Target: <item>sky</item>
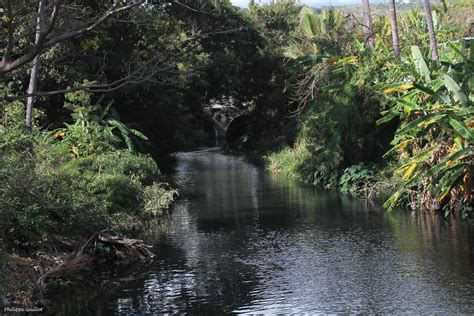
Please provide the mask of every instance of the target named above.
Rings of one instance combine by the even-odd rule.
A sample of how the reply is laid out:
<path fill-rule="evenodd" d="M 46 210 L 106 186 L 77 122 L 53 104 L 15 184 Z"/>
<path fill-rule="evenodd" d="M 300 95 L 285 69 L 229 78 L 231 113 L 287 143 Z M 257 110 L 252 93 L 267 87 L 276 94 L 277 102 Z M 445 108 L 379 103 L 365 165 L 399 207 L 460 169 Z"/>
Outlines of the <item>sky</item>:
<path fill-rule="evenodd" d="M 300 3 L 303 4 L 310 5 L 314 7 L 327 6 L 347 5 L 350 4 L 360 4 L 362 0 L 300 0 Z M 235 5 L 242 7 L 246 7 L 247 6 L 249 1 L 247 0 L 231 0 L 231 2 Z M 264 2 L 268 2 L 271 0 L 259 0 L 263 3 Z M 384 0 L 380 0 L 378 1 L 370 1 L 373 2 L 381 2 Z M 258 0 L 256 1 L 258 4 Z"/>

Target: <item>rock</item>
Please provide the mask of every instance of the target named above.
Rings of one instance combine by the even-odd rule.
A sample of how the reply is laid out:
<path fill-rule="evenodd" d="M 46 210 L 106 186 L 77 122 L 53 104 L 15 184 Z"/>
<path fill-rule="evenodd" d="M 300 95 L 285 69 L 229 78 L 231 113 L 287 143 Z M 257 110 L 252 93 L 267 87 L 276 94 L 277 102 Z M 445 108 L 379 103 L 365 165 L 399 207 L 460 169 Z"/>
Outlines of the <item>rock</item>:
<path fill-rule="evenodd" d="M 17 263 L 14 261 L 8 261 L 6 264 L 7 268 L 11 271 L 16 271 L 18 267 L 17 268 Z"/>
<path fill-rule="evenodd" d="M 3 307 L 9 306 L 10 304 L 9 300 L 3 295 L 0 295 L 0 306 Z"/>

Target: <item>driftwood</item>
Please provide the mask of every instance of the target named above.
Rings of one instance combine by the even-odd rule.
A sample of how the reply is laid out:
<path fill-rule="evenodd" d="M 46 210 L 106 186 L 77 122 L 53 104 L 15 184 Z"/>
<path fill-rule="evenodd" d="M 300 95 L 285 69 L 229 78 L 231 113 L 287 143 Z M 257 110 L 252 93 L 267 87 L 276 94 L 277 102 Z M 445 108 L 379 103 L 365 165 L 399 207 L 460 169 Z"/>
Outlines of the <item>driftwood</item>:
<path fill-rule="evenodd" d="M 135 261 L 148 261 L 156 256 L 149 250 L 150 246 L 145 245 L 142 240 L 123 237 L 123 236 L 99 233 L 96 233 L 78 247 L 78 243 L 74 246 L 75 250 L 69 253 L 59 252 L 50 253 L 46 252 L 38 252 L 37 255 L 39 262 L 33 266 L 32 273 L 36 280 L 37 285 L 44 286 L 45 279 L 49 277 L 57 277 L 76 272 L 90 264 L 96 259 L 105 255 L 98 250 L 98 244 L 105 246 L 112 250 L 113 257 L 108 256 L 106 259 L 121 263 L 125 263 Z M 72 244 L 70 240 L 55 238 L 64 247 L 71 248 Z"/>
<path fill-rule="evenodd" d="M 141 261 L 146 261 L 155 257 L 155 255 L 149 250 L 150 246 L 145 245 L 142 240 L 136 239 L 132 239 L 120 236 L 116 236 L 105 234 L 101 235 L 98 235 L 97 240 L 106 245 L 110 245 L 114 250 L 115 255 L 118 260 L 133 260 L 137 259 Z"/>
<path fill-rule="evenodd" d="M 67 274 L 76 272 L 80 270 L 85 266 L 91 263 L 93 259 L 91 255 L 79 252 L 73 253 L 67 256 L 61 263 L 57 265 L 52 267 L 46 271 L 43 265 L 33 266 L 36 273 L 41 275 L 37 280 L 37 285 L 44 286 L 44 280 L 48 277 L 56 276 L 54 277 L 62 276 Z"/>

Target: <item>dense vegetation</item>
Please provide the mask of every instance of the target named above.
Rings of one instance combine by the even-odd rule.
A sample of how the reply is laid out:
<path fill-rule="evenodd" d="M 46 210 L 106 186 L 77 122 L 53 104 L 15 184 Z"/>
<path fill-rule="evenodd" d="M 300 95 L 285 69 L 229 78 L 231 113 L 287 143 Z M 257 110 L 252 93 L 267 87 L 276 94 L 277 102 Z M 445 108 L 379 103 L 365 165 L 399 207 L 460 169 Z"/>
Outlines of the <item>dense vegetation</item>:
<path fill-rule="evenodd" d="M 154 158 L 178 150 L 189 150 L 213 144 L 213 121 L 202 110 L 213 99 L 232 98 L 245 107 L 246 115 L 234 120 L 227 132 L 228 148 L 263 156 L 268 169 L 323 187 L 337 189 L 384 202 L 387 210 L 400 206 L 472 217 L 474 213 L 474 41 L 464 40 L 472 31 L 473 4 L 469 1 L 434 7 L 430 21 L 419 7 L 408 7 L 398 15 L 399 47 L 393 50 L 392 23 L 383 13 L 373 23 L 373 31 L 361 27 L 359 12 L 335 9 L 314 10 L 290 0 L 275 1 L 267 5 L 258 5 L 251 0 L 248 9 L 236 8 L 228 0 L 139 1 L 35 1 L 35 6 L 5 0 L 0 2 L 2 57 L 0 64 L 0 228 L 4 249 L 29 253 L 55 235 L 80 240 L 105 229 L 123 233 L 138 228 L 144 219 L 160 215 L 172 201 L 176 193 L 165 181 Z M 431 30 L 435 32 L 439 54 L 434 56 Z"/>
<path fill-rule="evenodd" d="M 426 24 L 418 6 L 405 12 L 400 18 L 401 57 L 397 58 L 392 51 L 390 25 L 388 18 L 380 17 L 374 24 L 375 31 L 374 48 L 364 44 L 363 35 L 348 31 L 353 27 L 339 10 L 327 10 L 317 13 L 305 7 L 299 12 L 299 24 L 292 35 L 292 39 L 284 52 L 293 70 L 293 106 L 290 110 L 298 123 L 297 131 L 293 143 L 267 155 L 268 166 L 272 170 L 329 188 L 337 188 L 377 200 L 386 200 L 384 206 L 390 210 L 398 205 L 408 206 L 415 210 L 443 211 L 446 215 L 455 210 L 460 211 L 463 217 L 472 216 L 473 186 L 473 109 L 473 41 L 462 40 L 457 30 L 463 28 L 464 21 L 455 20 L 439 8 L 435 8 L 437 38 L 442 44 L 439 51 L 441 61 L 430 60 Z M 472 11 L 472 5 L 466 3 L 463 8 Z"/>
<path fill-rule="evenodd" d="M 160 182 L 161 176 L 157 165 L 151 157 L 132 151 L 134 133 L 144 137 L 141 133 L 127 127 L 121 122 L 109 117 L 104 110 L 90 104 L 90 95 L 83 92 L 66 94 L 67 105 L 73 109 L 73 122 L 64 128 L 51 131 L 34 131 L 29 135 L 24 132 L 24 113 L 22 104 L 13 103 L 4 109 L 1 115 L 2 125 L 6 130 L 2 135 L 3 142 L 0 169 L 0 178 L 3 184 L 0 193 L 1 226 L 5 228 L 4 242 L 14 247 L 34 246 L 36 242 L 43 241 L 54 234 L 76 239 L 106 229 L 128 230 L 137 224 L 137 218 L 159 214 L 173 199 L 173 192 Z M 127 142 L 131 148 L 126 147 Z"/>
<path fill-rule="evenodd" d="M 211 1 L 190 4 L 155 1 L 115 13 L 113 18 L 105 19 L 100 26 L 47 49 L 40 56 L 32 124 L 24 123 L 28 112 L 25 105 L 31 63 L 2 73 L 2 101 L 0 105 L 0 172 L 3 185 L 0 191 L 1 228 L 7 244 L 15 248 L 33 245 L 53 234 L 77 238 L 108 228 L 116 230 L 124 226 L 137 226 L 137 219 L 148 214 L 159 214 L 167 207 L 174 194 L 163 181 L 158 167 L 149 154 L 157 156 L 179 149 L 189 149 L 211 144 L 212 126 L 202 111 L 202 105 L 212 98 L 236 94 L 240 100 L 250 99 L 259 94 L 272 74 L 263 70 L 253 84 L 245 80 L 244 74 L 251 76 L 250 70 L 261 65 L 259 50 L 265 47 L 264 39 L 255 28 L 249 26 L 249 18 L 225 2 L 218 4 Z M 100 5 L 78 1 L 64 4 L 58 18 L 65 21 L 72 17 L 72 26 L 61 22 L 51 32 L 51 38 L 82 27 L 81 21 L 73 18 L 80 13 L 93 21 L 96 17 L 122 5 L 105 2 Z M 21 36 L 36 11 L 22 4 L 16 4 L 11 11 L 18 23 L 15 35 Z M 34 47 L 34 31 L 13 47 L 12 59 L 30 53 Z M 3 23 L 7 24 L 10 18 L 7 10 L 3 10 Z"/>

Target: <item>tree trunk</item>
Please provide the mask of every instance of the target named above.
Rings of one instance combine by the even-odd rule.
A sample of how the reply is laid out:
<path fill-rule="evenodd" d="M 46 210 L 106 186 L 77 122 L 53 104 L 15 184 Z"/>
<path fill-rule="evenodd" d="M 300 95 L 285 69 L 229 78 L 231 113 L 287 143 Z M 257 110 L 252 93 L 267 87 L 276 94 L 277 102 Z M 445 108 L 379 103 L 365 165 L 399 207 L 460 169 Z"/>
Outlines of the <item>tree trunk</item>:
<path fill-rule="evenodd" d="M 37 80 L 38 73 L 40 61 L 40 53 L 33 59 L 32 66 L 30 72 L 30 76 L 29 83 L 27 91 L 27 94 L 33 94 L 36 92 Z M 28 131 L 32 131 L 33 112 L 34 104 L 34 100 L 35 100 L 34 96 L 29 96 L 31 97 L 27 97 L 26 114 L 26 126 Z M 38 14 L 36 26 L 35 39 L 35 44 L 37 44 L 39 40 L 42 29 L 41 25 L 42 23 L 42 19 L 44 8 L 44 0 L 41 0 L 38 4 Z"/>
<path fill-rule="evenodd" d="M 441 0 L 443 7 L 444 12 L 447 13 L 448 11 L 448 7 L 446 1 L 447 0 Z"/>
<path fill-rule="evenodd" d="M 34 94 L 36 91 L 37 79 L 39 64 L 39 56 L 36 56 L 33 61 L 33 63 L 32 67 L 30 71 L 30 76 L 29 85 L 27 90 L 27 94 Z M 26 126 L 28 131 L 31 131 L 32 129 L 33 114 L 34 102 L 35 99 L 34 96 L 29 96 L 31 97 L 27 97 L 26 114 Z"/>
<path fill-rule="evenodd" d="M 390 0 L 388 1 L 389 7 L 389 11 L 392 30 L 392 43 L 394 54 L 398 59 L 400 56 L 400 49 L 399 38 L 397 20 L 396 9 L 395 0 Z"/>
<path fill-rule="evenodd" d="M 438 63 L 440 63 L 439 55 L 438 53 L 437 42 L 434 27 L 433 20 L 431 12 L 430 1 L 428 0 L 423 0 L 424 7 L 426 18 L 428 28 L 430 43 L 430 47 L 432 54 L 432 58 Z"/>
<path fill-rule="evenodd" d="M 366 37 L 366 41 L 373 49 L 375 46 L 374 35 L 373 30 L 371 14 L 369 0 L 362 0 L 363 7 L 364 25 L 364 32 Z"/>

